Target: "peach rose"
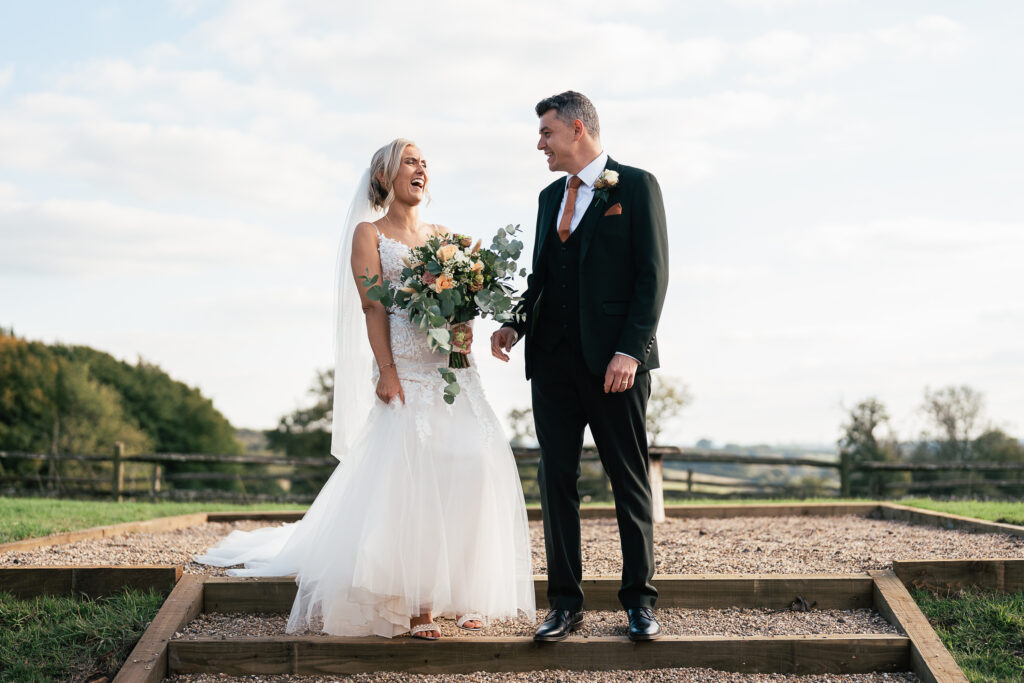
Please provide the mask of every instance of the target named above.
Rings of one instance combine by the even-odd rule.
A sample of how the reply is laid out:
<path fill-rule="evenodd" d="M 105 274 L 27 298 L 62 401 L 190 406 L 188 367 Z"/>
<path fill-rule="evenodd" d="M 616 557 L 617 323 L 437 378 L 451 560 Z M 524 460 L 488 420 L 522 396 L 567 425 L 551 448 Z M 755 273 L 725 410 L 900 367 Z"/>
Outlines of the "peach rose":
<path fill-rule="evenodd" d="M 458 250 L 458 246 L 452 244 L 448 244 L 439 248 L 436 254 L 438 258 L 441 262 L 446 262 L 452 259 Z"/>
<path fill-rule="evenodd" d="M 437 277 L 436 281 L 432 286 L 435 291 L 439 293 L 442 291 L 453 288 L 455 283 L 452 277 L 445 273 L 443 273 Z"/>
<path fill-rule="evenodd" d="M 471 272 L 478 272 L 483 270 L 484 266 L 483 262 L 478 260 L 474 262 L 470 268 Z"/>

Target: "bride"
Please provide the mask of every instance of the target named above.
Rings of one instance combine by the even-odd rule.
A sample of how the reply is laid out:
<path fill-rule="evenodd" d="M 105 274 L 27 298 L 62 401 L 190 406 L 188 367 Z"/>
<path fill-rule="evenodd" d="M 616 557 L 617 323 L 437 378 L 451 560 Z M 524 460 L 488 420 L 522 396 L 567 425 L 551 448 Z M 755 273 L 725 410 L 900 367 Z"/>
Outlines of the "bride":
<path fill-rule="evenodd" d="M 420 222 L 417 209 L 426 195 L 429 174 L 420 150 L 409 140 L 397 139 L 375 152 L 350 209 L 339 253 L 332 453 L 341 461 L 299 522 L 245 532 L 237 529 L 194 561 L 213 566 L 245 565 L 227 572 L 234 576 L 294 576 L 298 588 L 286 629 L 289 634 L 313 629 L 334 635 L 391 637 L 405 633 L 433 641 L 441 636 L 433 616 L 455 618 L 460 629 L 480 630 L 489 619 L 535 617 L 535 604 L 527 516 L 518 472 L 500 424 L 486 400 L 476 366 L 454 370 L 462 389 L 453 406 L 443 402 L 444 381 L 437 369 L 448 364 L 445 356 L 429 350 L 424 333 L 400 310 L 389 310 L 367 298 L 359 276 L 369 273 L 398 283 L 408 251 L 444 229 Z"/>

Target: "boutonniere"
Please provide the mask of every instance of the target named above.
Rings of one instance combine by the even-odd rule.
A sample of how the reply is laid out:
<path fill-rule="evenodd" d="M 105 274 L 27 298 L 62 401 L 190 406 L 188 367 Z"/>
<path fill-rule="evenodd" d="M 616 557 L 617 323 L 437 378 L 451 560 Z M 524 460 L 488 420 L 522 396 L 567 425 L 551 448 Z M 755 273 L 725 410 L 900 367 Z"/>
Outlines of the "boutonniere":
<path fill-rule="evenodd" d="M 617 171 L 605 169 L 594 183 L 594 196 L 602 200 L 607 202 L 610 191 L 617 187 L 619 180 L 619 175 Z"/>

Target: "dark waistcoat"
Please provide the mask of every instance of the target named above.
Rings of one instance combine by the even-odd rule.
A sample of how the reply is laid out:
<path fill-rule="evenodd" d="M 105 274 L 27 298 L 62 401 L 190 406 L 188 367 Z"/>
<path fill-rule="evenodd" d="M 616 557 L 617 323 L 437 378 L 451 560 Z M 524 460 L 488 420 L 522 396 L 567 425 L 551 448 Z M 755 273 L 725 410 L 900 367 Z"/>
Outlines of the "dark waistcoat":
<path fill-rule="evenodd" d="M 553 350 L 564 337 L 572 349 L 581 349 L 580 335 L 579 272 L 581 237 L 582 230 L 578 227 L 563 244 L 556 230 L 550 230 L 545 247 L 546 268 L 544 289 L 541 298 L 538 324 L 534 327 L 537 333 L 537 342 L 542 349 Z"/>

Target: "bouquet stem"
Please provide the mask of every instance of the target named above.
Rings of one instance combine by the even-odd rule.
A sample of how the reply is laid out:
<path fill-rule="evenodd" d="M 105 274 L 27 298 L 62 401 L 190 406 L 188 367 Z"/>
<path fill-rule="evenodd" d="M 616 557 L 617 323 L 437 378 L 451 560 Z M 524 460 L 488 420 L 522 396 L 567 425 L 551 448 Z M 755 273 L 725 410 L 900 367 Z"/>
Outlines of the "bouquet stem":
<path fill-rule="evenodd" d="M 453 348 L 460 348 L 464 345 L 469 327 L 463 323 L 451 325 L 451 330 L 453 342 Z M 448 368 L 454 368 L 461 369 L 470 367 L 468 355 L 455 350 L 449 354 Z"/>

